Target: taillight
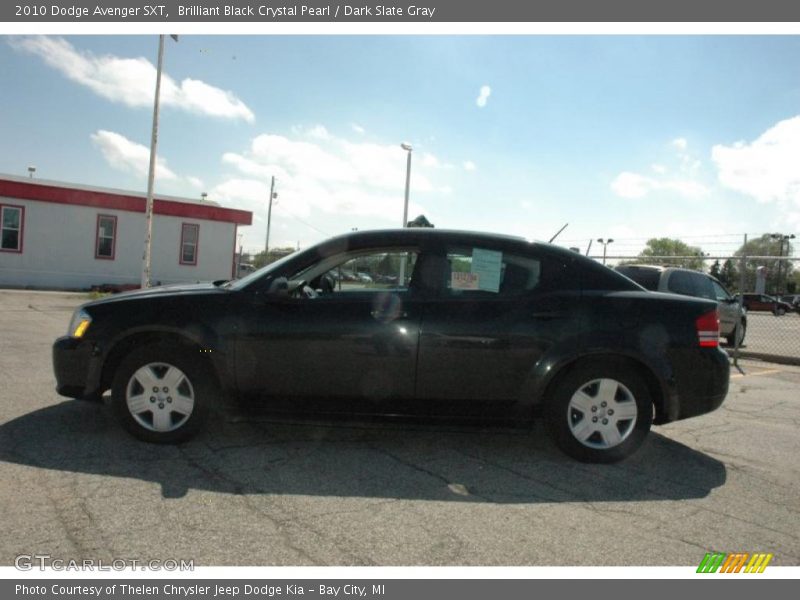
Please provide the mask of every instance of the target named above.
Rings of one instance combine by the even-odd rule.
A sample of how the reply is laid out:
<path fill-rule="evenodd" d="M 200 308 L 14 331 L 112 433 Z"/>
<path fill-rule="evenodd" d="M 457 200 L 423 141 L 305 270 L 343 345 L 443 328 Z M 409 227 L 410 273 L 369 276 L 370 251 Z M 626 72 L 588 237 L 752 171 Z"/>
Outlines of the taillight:
<path fill-rule="evenodd" d="M 695 325 L 698 337 L 700 347 L 718 347 L 719 343 L 719 335 L 720 331 L 719 312 L 717 308 L 702 315 L 695 320 Z"/>

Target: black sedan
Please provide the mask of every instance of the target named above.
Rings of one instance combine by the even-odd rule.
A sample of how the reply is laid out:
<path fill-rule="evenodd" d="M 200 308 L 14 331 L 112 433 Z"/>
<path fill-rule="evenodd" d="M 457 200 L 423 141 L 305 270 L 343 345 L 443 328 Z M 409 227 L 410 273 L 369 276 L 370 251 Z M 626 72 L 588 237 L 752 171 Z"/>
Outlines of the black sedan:
<path fill-rule="evenodd" d="M 288 256 L 238 281 L 155 288 L 121 294 L 85 304 L 75 313 L 67 336 L 57 340 L 52 351 L 59 394 L 93 400 L 109 389 L 119 421 L 134 435 L 149 442 L 173 443 L 188 440 L 219 407 L 233 399 L 287 409 L 333 412 L 509 419 L 522 422 L 541 414 L 557 446 L 581 461 L 612 462 L 630 455 L 644 440 L 652 425 L 704 414 L 718 408 L 728 392 L 729 358 L 719 347 L 719 320 L 715 301 L 649 292 L 625 277 L 578 254 L 554 246 L 506 236 L 425 229 L 353 232 Z M 346 278 L 345 273 L 363 273 L 366 277 Z"/>

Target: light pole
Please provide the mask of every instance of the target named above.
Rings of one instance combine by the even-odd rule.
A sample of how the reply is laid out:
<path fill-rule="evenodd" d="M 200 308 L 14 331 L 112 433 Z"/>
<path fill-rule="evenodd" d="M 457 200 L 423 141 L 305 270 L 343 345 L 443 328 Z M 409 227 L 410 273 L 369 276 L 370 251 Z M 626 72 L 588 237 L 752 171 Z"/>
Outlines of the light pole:
<path fill-rule="evenodd" d="M 151 287 L 151 250 L 152 242 L 153 194 L 157 149 L 158 125 L 161 81 L 164 47 L 164 34 L 159 36 L 159 45 L 157 63 L 155 92 L 150 152 L 147 189 L 146 212 L 146 228 L 141 279 L 141 288 Z M 172 37 L 177 43 L 177 36 L 173 35 Z"/>
<path fill-rule="evenodd" d="M 405 186 L 404 209 L 402 227 L 406 228 L 408 220 L 408 210 L 410 186 L 411 158 L 412 146 L 408 143 L 401 143 L 401 148 L 407 152 L 407 158 L 406 179 Z"/>
<path fill-rule="evenodd" d="M 271 184 L 269 197 L 267 226 L 265 248 L 265 260 L 269 260 L 268 259 L 267 255 L 269 251 L 269 244 L 271 221 L 271 214 L 273 202 L 274 199 L 277 198 L 277 194 L 274 190 L 275 184 L 275 178 L 273 175 L 271 178 Z"/>
<path fill-rule="evenodd" d="M 781 292 L 781 269 L 782 265 L 783 249 L 784 241 L 788 242 L 788 240 L 796 238 L 794 234 L 786 234 L 774 233 L 776 234 L 771 234 L 771 238 L 779 241 L 779 255 L 778 270 L 776 288 L 776 293 L 778 296 Z"/>
<path fill-rule="evenodd" d="M 402 227 L 406 229 L 408 222 L 408 212 L 410 185 L 411 160 L 412 148 L 411 144 L 405 142 L 400 145 L 402 149 L 407 152 L 406 179 L 405 183 L 404 206 Z M 400 263 L 400 268 L 398 282 L 400 286 L 405 286 L 406 256 L 402 255 Z"/>
<path fill-rule="evenodd" d="M 32 179 L 36 170 L 36 167 L 32 165 L 27 167 L 27 169 L 29 173 L 29 177 Z"/>
<path fill-rule="evenodd" d="M 603 265 L 607 264 L 606 263 L 607 247 L 607 245 L 612 243 L 615 241 L 611 238 L 610 238 L 606 240 L 602 238 L 597 238 L 597 242 L 602 244 L 603 246 Z"/>
<path fill-rule="evenodd" d="M 243 233 L 237 233 L 237 240 L 239 249 L 237 261 L 236 272 L 236 280 L 241 276 L 241 265 L 243 249 L 242 243 L 243 237 Z"/>

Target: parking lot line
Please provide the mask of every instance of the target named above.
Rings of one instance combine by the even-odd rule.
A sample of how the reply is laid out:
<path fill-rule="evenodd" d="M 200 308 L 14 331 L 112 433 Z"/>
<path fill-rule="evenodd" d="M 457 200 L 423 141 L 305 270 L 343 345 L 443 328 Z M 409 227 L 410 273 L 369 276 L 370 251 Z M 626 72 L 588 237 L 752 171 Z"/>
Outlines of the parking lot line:
<path fill-rule="evenodd" d="M 773 374 L 782 372 L 782 369 L 769 369 L 765 370 L 752 373 L 735 373 L 730 376 L 732 378 L 739 378 L 749 376 L 753 376 Z"/>

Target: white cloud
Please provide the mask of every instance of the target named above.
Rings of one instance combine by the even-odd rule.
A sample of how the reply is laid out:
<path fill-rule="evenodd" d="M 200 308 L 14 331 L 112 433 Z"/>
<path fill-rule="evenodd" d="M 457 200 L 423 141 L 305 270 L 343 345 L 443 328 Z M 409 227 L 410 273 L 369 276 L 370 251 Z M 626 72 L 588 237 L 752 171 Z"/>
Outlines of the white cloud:
<path fill-rule="evenodd" d="M 326 134 L 310 138 L 308 130 L 294 129 L 291 137 L 272 134 L 262 134 L 253 139 L 248 149 L 241 153 L 228 152 L 221 157 L 225 164 L 239 172 L 213 190 L 213 195 L 253 211 L 263 212 L 268 192 L 269 178 L 274 175 L 279 196 L 276 208 L 277 212 L 315 221 L 321 214 L 377 218 L 391 224 L 400 223 L 406 172 L 406 153 L 396 144 L 386 145 L 336 137 L 320 126 L 314 128 L 319 133 L 324 130 Z M 452 194 L 452 188 L 444 181 L 433 182 L 431 176 L 445 172 L 440 159 L 431 153 L 412 156 L 411 184 L 412 198 L 409 214 L 413 216 L 426 212 L 412 196 L 421 195 L 427 198 Z"/>
<path fill-rule="evenodd" d="M 152 107 L 156 75 L 156 68 L 150 61 L 142 57 L 134 58 L 125 58 L 109 55 L 95 56 L 92 52 L 78 50 L 63 38 L 38 36 L 11 39 L 10 44 L 16 49 L 35 55 L 68 78 L 90 89 L 101 97 L 132 107 Z M 230 91 L 226 91 L 198 80 L 187 78 L 178 84 L 170 77 L 162 72 L 161 93 L 162 106 L 171 106 L 195 113 L 230 119 L 242 119 L 249 122 L 254 121 L 254 113 Z"/>
<path fill-rule="evenodd" d="M 800 159 L 800 116 L 778 122 L 751 143 L 739 141 L 730 146 L 716 144 L 712 149 L 712 159 L 718 170 L 718 180 L 724 187 L 749 196 L 762 203 L 774 202 L 786 211 L 788 220 L 794 224 L 800 224 L 800 170 L 798 166 Z"/>
<path fill-rule="evenodd" d="M 331 135 L 324 126 L 320 125 L 316 125 L 308 131 L 308 136 L 315 139 L 322 140 L 327 140 L 331 139 Z"/>
<path fill-rule="evenodd" d="M 680 151 L 686 151 L 688 147 L 688 142 L 686 138 L 680 137 L 672 140 L 671 145 L 675 148 Z"/>
<path fill-rule="evenodd" d="M 352 123 L 351 126 L 352 130 L 360 135 L 364 135 L 365 134 L 365 130 L 363 127 L 356 123 Z"/>
<path fill-rule="evenodd" d="M 654 179 L 638 174 L 630 172 L 623 172 L 617 176 L 611 184 L 611 187 L 615 194 L 623 198 L 636 199 L 644 197 L 652 190 L 655 183 Z"/>
<path fill-rule="evenodd" d="M 191 176 L 187 176 L 185 179 L 191 186 L 197 189 L 201 189 L 205 187 L 203 180 L 199 178 Z"/>
<path fill-rule="evenodd" d="M 136 143 L 117 133 L 105 130 L 99 130 L 91 136 L 92 142 L 99 148 L 105 159 L 113 168 L 140 176 L 147 177 L 149 170 L 149 163 L 150 151 L 149 147 Z M 156 162 L 156 178 L 163 180 L 174 180 L 178 179 L 177 175 L 167 167 L 164 159 L 157 157 Z"/>
<path fill-rule="evenodd" d="M 622 172 L 611 183 L 612 191 L 620 197 L 630 199 L 639 199 L 647 196 L 654 192 L 671 192 L 687 198 L 699 198 L 708 195 L 708 188 L 699 182 L 689 179 L 658 179 L 631 172 Z"/>
<path fill-rule="evenodd" d="M 478 97 L 476 99 L 476 104 L 479 108 L 483 108 L 487 105 L 488 99 L 491 94 L 491 87 L 487 85 L 483 85 L 480 89 Z"/>
<path fill-rule="evenodd" d="M 702 162 L 694 157 L 694 153 L 689 151 L 689 145 L 686 138 L 679 137 L 671 140 L 670 145 L 675 151 L 669 162 L 672 163 L 671 168 L 661 163 L 654 163 L 650 165 L 651 175 L 625 171 L 619 174 L 611 183 L 612 191 L 619 197 L 631 199 L 640 199 L 655 193 L 667 193 L 691 199 L 701 198 L 707 196 L 709 192 L 709 188 L 698 180 L 698 174 L 702 167 Z"/>
<path fill-rule="evenodd" d="M 464 170 L 469 171 L 474 171 L 476 170 L 476 166 L 474 162 L 469 160 L 463 162 L 463 166 Z"/>
<path fill-rule="evenodd" d="M 424 153 L 422 156 L 422 164 L 427 167 L 435 168 L 441 166 L 439 161 L 437 157 L 430 153 Z"/>

